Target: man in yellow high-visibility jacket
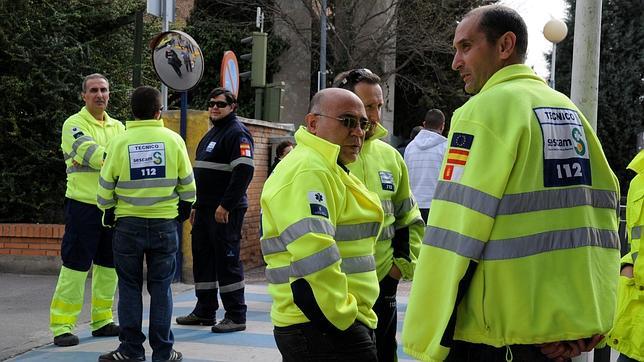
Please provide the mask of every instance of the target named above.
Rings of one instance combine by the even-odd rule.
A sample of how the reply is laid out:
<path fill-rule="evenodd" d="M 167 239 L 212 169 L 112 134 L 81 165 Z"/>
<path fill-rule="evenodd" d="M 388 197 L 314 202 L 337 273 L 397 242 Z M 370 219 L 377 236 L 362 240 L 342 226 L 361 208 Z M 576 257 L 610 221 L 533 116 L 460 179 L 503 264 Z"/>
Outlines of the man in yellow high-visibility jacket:
<path fill-rule="evenodd" d="M 176 255 L 179 247 L 178 226 L 189 217 L 192 204 L 196 196 L 195 180 L 184 140 L 177 134 L 164 126 L 161 116 L 161 94 L 157 89 L 142 85 L 133 91 L 131 98 L 131 106 L 135 121 L 127 121 L 127 131 L 112 140 L 105 153 L 105 164 L 100 174 L 97 198 L 99 208 L 105 211 L 104 221 L 111 226 L 116 218 L 113 246 L 115 267 L 119 277 L 119 299 L 118 308 L 121 331 L 119 336 L 120 344 L 116 350 L 99 356 L 98 362 L 117 361 L 145 361 L 144 343 L 145 336 L 142 332 L 142 306 L 143 264 L 144 256 L 147 269 L 147 289 L 151 297 L 149 335 L 153 361 L 182 361 L 182 354 L 173 349 L 174 337 L 170 327 L 173 305 L 170 285 L 176 271 Z"/>
<path fill-rule="evenodd" d="M 607 342 L 612 348 L 621 352 L 618 362 L 631 362 L 644 360 L 644 265 L 643 258 L 639 257 L 643 251 L 644 245 L 641 241 L 644 227 L 644 150 L 640 150 L 638 154 L 627 167 L 637 173 L 631 181 L 627 196 L 626 217 L 626 224 L 630 251 L 622 259 L 621 275 L 619 279 L 618 290 L 618 303 L 613 330 L 608 335 Z"/>
<path fill-rule="evenodd" d="M 81 95 L 86 104 L 79 112 L 71 116 L 64 122 L 62 130 L 62 150 L 65 158 L 67 178 L 67 185 L 65 197 L 65 231 L 61 247 L 62 265 L 50 309 L 50 328 L 54 336 L 54 344 L 58 346 L 73 346 L 79 343 L 78 337 L 72 333 L 82 308 L 85 282 L 89 270 L 92 266 L 92 294 L 91 327 L 93 336 L 117 336 L 120 330 L 113 322 L 112 307 L 117 278 L 114 268 L 112 249 L 112 231 L 102 226 L 101 219 L 102 213 L 97 207 L 96 201 L 99 173 L 103 163 L 103 154 L 106 146 L 113 137 L 123 132 L 125 128 L 121 122 L 112 118 L 105 112 L 109 99 L 109 83 L 105 76 L 98 74 L 90 74 L 83 79 Z"/>
<path fill-rule="evenodd" d="M 434 196 L 403 327 L 403 349 L 413 357 L 428 361 L 490 361 L 507 360 L 528 361 L 563 360 L 592 349 L 610 329 L 613 322 L 619 266 L 619 239 L 617 233 L 618 182 L 610 168 L 595 133 L 579 110 L 566 96 L 553 90 L 524 63 L 527 46 L 527 30 L 523 19 L 512 9 L 497 4 L 474 9 L 458 24 L 453 42 L 455 53 L 452 68 L 459 72 L 465 83 L 465 90 L 474 96 L 454 114 L 441 174 Z"/>
<path fill-rule="evenodd" d="M 380 85 L 381 78 L 367 69 L 356 69 L 340 73 L 334 80 L 334 86 L 352 91 L 361 99 L 372 127 L 366 135 L 364 145 L 356 161 L 348 165 L 352 173 L 365 184 L 366 188 L 378 195 L 385 214 L 383 230 L 376 244 L 375 251 L 376 266 L 380 290 L 374 309 L 378 317 L 378 325 L 376 331 L 376 341 L 379 361 L 384 362 L 397 360 L 397 344 L 396 340 L 397 320 L 397 305 L 396 296 L 398 283 L 401 278 L 412 280 L 415 265 L 424 231 L 425 224 L 421 217 L 420 211 L 411 191 L 407 167 L 399 151 L 380 139 L 387 137 L 387 131 L 381 124 L 381 109 L 384 102 L 382 89 Z"/>
<path fill-rule="evenodd" d="M 374 246 L 383 222 L 383 211 L 376 195 L 369 191 L 345 166 L 355 160 L 361 148 L 365 133 L 370 126 L 360 99 L 347 90 L 331 88 L 319 92 L 313 97 L 306 119 L 306 128 L 302 127 L 294 134 L 298 145 L 277 166 L 265 184 L 261 195 L 262 221 L 261 247 L 267 265 L 266 273 L 273 302 L 271 311 L 275 340 L 285 362 L 338 360 L 355 361 L 377 361 L 374 331 L 378 320 L 372 308 L 378 294 L 377 272 L 374 257 Z"/>

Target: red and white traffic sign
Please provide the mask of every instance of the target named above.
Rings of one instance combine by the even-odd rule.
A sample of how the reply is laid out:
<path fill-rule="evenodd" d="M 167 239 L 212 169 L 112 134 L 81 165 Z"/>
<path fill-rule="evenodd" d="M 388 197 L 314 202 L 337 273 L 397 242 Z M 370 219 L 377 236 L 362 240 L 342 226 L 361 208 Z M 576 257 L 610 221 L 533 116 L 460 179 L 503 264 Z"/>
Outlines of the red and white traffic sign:
<path fill-rule="evenodd" d="M 229 90 L 237 97 L 239 92 L 239 71 L 238 62 L 235 53 L 232 51 L 225 51 L 222 59 L 221 66 L 220 77 L 221 87 L 225 88 Z"/>

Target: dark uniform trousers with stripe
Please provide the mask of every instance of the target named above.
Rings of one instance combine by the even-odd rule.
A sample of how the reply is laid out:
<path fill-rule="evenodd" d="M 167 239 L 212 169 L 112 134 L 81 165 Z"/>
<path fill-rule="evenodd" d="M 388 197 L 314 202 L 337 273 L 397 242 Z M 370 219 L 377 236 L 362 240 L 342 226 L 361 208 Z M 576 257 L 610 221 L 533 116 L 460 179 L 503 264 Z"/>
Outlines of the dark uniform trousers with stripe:
<path fill-rule="evenodd" d="M 196 294 L 198 300 L 193 313 L 201 318 L 214 318 L 219 305 L 217 298 L 218 291 L 225 311 L 225 317 L 237 323 L 245 323 L 247 308 L 244 297 L 244 277 L 243 266 L 240 260 L 240 249 L 241 229 L 247 208 L 237 208 L 230 210 L 228 224 L 222 224 L 215 221 L 215 207 L 200 207 L 196 210 L 192 233 L 193 273 L 194 277 Z"/>

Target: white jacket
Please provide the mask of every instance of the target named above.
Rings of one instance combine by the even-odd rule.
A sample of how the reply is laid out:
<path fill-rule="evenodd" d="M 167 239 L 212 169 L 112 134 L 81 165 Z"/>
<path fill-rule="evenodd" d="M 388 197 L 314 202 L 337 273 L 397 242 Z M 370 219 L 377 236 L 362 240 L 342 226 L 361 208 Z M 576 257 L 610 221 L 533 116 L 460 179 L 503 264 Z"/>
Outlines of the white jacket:
<path fill-rule="evenodd" d="M 412 192 L 418 203 L 420 209 L 429 209 L 436 186 L 443 159 L 447 146 L 447 138 L 435 132 L 424 129 L 408 144 L 403 157 L 407 165 Z"/>

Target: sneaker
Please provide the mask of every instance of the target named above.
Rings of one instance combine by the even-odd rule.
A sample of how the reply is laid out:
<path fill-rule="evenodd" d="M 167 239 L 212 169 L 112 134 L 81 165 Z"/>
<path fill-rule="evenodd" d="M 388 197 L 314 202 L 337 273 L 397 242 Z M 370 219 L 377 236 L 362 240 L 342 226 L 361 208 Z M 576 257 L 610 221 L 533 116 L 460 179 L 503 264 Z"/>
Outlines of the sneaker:
<path fill-rule="evenodd" d="M 173 349 L 170 354 L 170 356 L 166 361 L 170 362 L 171 361 L 182 361 L 182 353 L 177 351 Z"/>
<path fill-rule="evenodd" d="M 118 361 L 132 361 L 130 362 L 139 361 L 145 361 L 145 357 L 144 356 L 136 357 L 131 357 L 122 353 L 117 350 L 111 352 L 101 355 L 100 355 L 98 360 L 99 362 Z"/>
<path fill-rule="evenodd" d="M 185 316 L 181 316 L 176 318 L 176 323 L 180 325 L 194 325 L 213 326 L 216 322 L 215 318 L 203 318 L 198 316 L 193 313 L 188 314 L 190 315 Z"/>
<path fill-rule="evenodd" d="M 54 337 L 54 344 L 58 346 L 63 347 L 78 345 L 79 343 L 79 338 L 75 335 L 71 333 L 65 333 L 61 335 L 59 335 Z"/>
<path fill-rule="evenodd" d="M 226 333 L 231 332 L 242 331 L 246 329 L 246 323 L 237 323 L 225 317 L 224 319 L 210 329 L 214 333 Z"/>
<path fill-rule="evenodd" d="M 119 332 L 120 330 L 119 326 L 112 322 L 96 330 L 92 331 L 92 336 L 97 337 L 106 337 L 119 336 Z"/>

